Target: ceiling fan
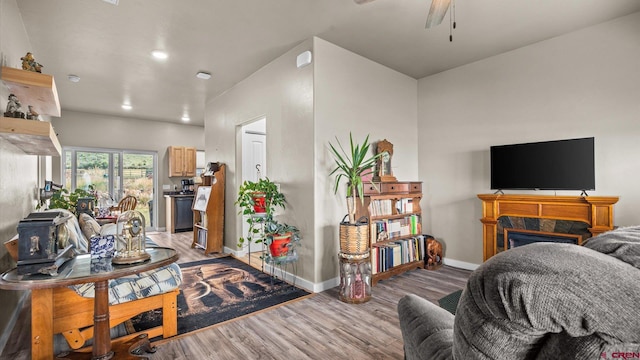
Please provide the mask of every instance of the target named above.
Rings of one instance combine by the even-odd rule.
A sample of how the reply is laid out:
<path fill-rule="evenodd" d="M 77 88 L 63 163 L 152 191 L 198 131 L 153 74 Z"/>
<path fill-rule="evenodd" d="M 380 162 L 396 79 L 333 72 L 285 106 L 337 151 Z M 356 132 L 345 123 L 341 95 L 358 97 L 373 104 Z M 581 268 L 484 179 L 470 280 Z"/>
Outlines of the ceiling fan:
<path fill-rule="evenodd" d="M 447 11 L 451 6 L 452 0 L 432 0 L 427 19 L 425 28 L 430 28 L 439 25 L 442 21 Z M 355 3 L 359 4 L 363 4 L 368 3 L 375 0 L 354 0 Z"/>

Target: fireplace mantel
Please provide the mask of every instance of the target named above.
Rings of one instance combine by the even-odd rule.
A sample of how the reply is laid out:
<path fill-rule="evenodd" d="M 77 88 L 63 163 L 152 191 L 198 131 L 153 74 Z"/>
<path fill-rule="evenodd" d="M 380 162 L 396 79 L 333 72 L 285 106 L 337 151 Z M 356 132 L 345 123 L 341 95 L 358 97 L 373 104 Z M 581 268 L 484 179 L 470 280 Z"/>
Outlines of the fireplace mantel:
<path fill-rule="evenodd" d="M 515 216 L 535 218 L 583 221 L 589 225 L 589 230 L 593 236 L 609 230 L 613 229 L 613 205 L 618 201 L 619 197 L 581 196 L 561 196 L 527 195 L 483 194 L 477 195 L 482 201 L 483 218 L 479 220 L 483 223 L 483 260 L 485 261 L 497 253 L 497 228 L 498 218 L 502 216 Z"/>

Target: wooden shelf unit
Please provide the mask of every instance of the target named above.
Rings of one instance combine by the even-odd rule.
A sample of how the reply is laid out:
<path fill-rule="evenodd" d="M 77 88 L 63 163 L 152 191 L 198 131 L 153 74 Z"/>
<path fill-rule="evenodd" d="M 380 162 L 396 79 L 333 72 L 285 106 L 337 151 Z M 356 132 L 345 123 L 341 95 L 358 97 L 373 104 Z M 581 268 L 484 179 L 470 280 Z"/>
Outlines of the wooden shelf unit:
<path fill-rule="evenodd" d="M 224 208 L 225 174 L 226 166 L 221 163 L 219 169 L 211 176 L 204 182 L 211 185 L 198 185 L 201 186 L 210 186 L 211 190 L 205 211 L 193 210 L 193 215 L 194 223 L 192 248 L 203 248 L 205 255 L 212 253 L 222 253 L 224 242 Z M 196 198 L 193 203 L 197 202 L 198 192 L 198 188 L 196 188 Z"/>
<path fill-rule="evenodd" d="M 61 113 L 59 101 L 54 79 L 51 75 L 44 74 L 2 66 L 1 78 L 6 87 L 19 99 L 25 112 L 28 105 L 32 105 L 35 111 L 42 115 L 49 115 L 59 117 Z M 61 156 L 61 146 L 51 124 L 43 121 L 0 117 L 0 136 L 23 150 L 28 155 Z"/>
<path fill-rule="evenodd" d="M 424 268 L 424 257 L 405 263 L 398 264 L 384 271 L 376 272 L 375 265 L 377 261 L 375 257 L 380 248 L 395 242 L 414 238 L 422 234 L 421 227 L 421 220 L 422 212 L 420 206 L 420 202 L 422 198 L 422 182 L 383 182 L 364 186 L 364 203 L 356 199 L 356 218 L 366 217 L 370 226 L 369 232 L 371 251 L 371 261 L 374 266 L 373 270 L 372 285 L 376 285 L 378 281 L 387 279 L 410 270 L 418 268 Z M 376 222 L 399 220 L 412 217 L 417 217 L 414 221 L 414 227 L 409 229 L 409 234 L 398 235 L 382 240 L 377 238 L 376 230 Z M 427 244 L 423 244 L 423 256 Z M 406 208 L 410 202 L 411 208 Z"/>

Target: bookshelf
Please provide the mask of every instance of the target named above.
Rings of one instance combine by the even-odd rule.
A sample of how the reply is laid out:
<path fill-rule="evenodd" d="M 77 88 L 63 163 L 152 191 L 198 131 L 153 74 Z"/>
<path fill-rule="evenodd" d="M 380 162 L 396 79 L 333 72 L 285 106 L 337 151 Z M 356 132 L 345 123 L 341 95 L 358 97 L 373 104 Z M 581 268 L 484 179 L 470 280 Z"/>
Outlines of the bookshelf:
<path fill-rule="evenodd" d="M 195 196 L 192 209 L 194 214 L 193 237 L 192 248 L 199 248 L 204 249 L 204 255 L 215 252 L 220 253 L 223 251 L 224 238 L 224 200 L 225 174 L 226 166 L 221 163 L 218 169 L 212 176 L 205 176 L 203 184 L 198 186 L 195 190 Z"/>
<path fill-rule="evenodd" d="M 371 227 L 369 232 L 371 252 L 370 258 L 373 274 L 372 283 L 374 286 L 377 282 L 416 268 L 424 268 L 424 261 L 426 250 L 425 238 L 422 234 L 421 219 L 422 214 L 420 203 L 422 196 L 422 182 L 380 182 L 373 185 L 365 185 L 364 192 L 364 203 L 357 201 L 356 218 L 366 216 Z"/>

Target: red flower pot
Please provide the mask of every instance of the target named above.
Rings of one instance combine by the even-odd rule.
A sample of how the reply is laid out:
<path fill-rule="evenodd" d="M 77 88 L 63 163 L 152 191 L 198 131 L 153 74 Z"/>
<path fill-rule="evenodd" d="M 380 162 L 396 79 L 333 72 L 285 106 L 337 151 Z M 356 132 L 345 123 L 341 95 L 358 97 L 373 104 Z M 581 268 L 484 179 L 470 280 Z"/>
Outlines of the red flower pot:
<path fill-rule="evenodd" d="M 266 198 L 264 193 L 255 193 L 253 196 L 254 206 L 254 210 L 256 214 L 265 213 L 266 211 Z"/>
<path fill-rule="evenodd" d="M 281 235 L 273 235 L 273 239 L 269 247 L 270 252 L 272 257 L 279 257 L 286 256 L 288 251 L 288 245 L 291 241 L 291 233 Z"/>

